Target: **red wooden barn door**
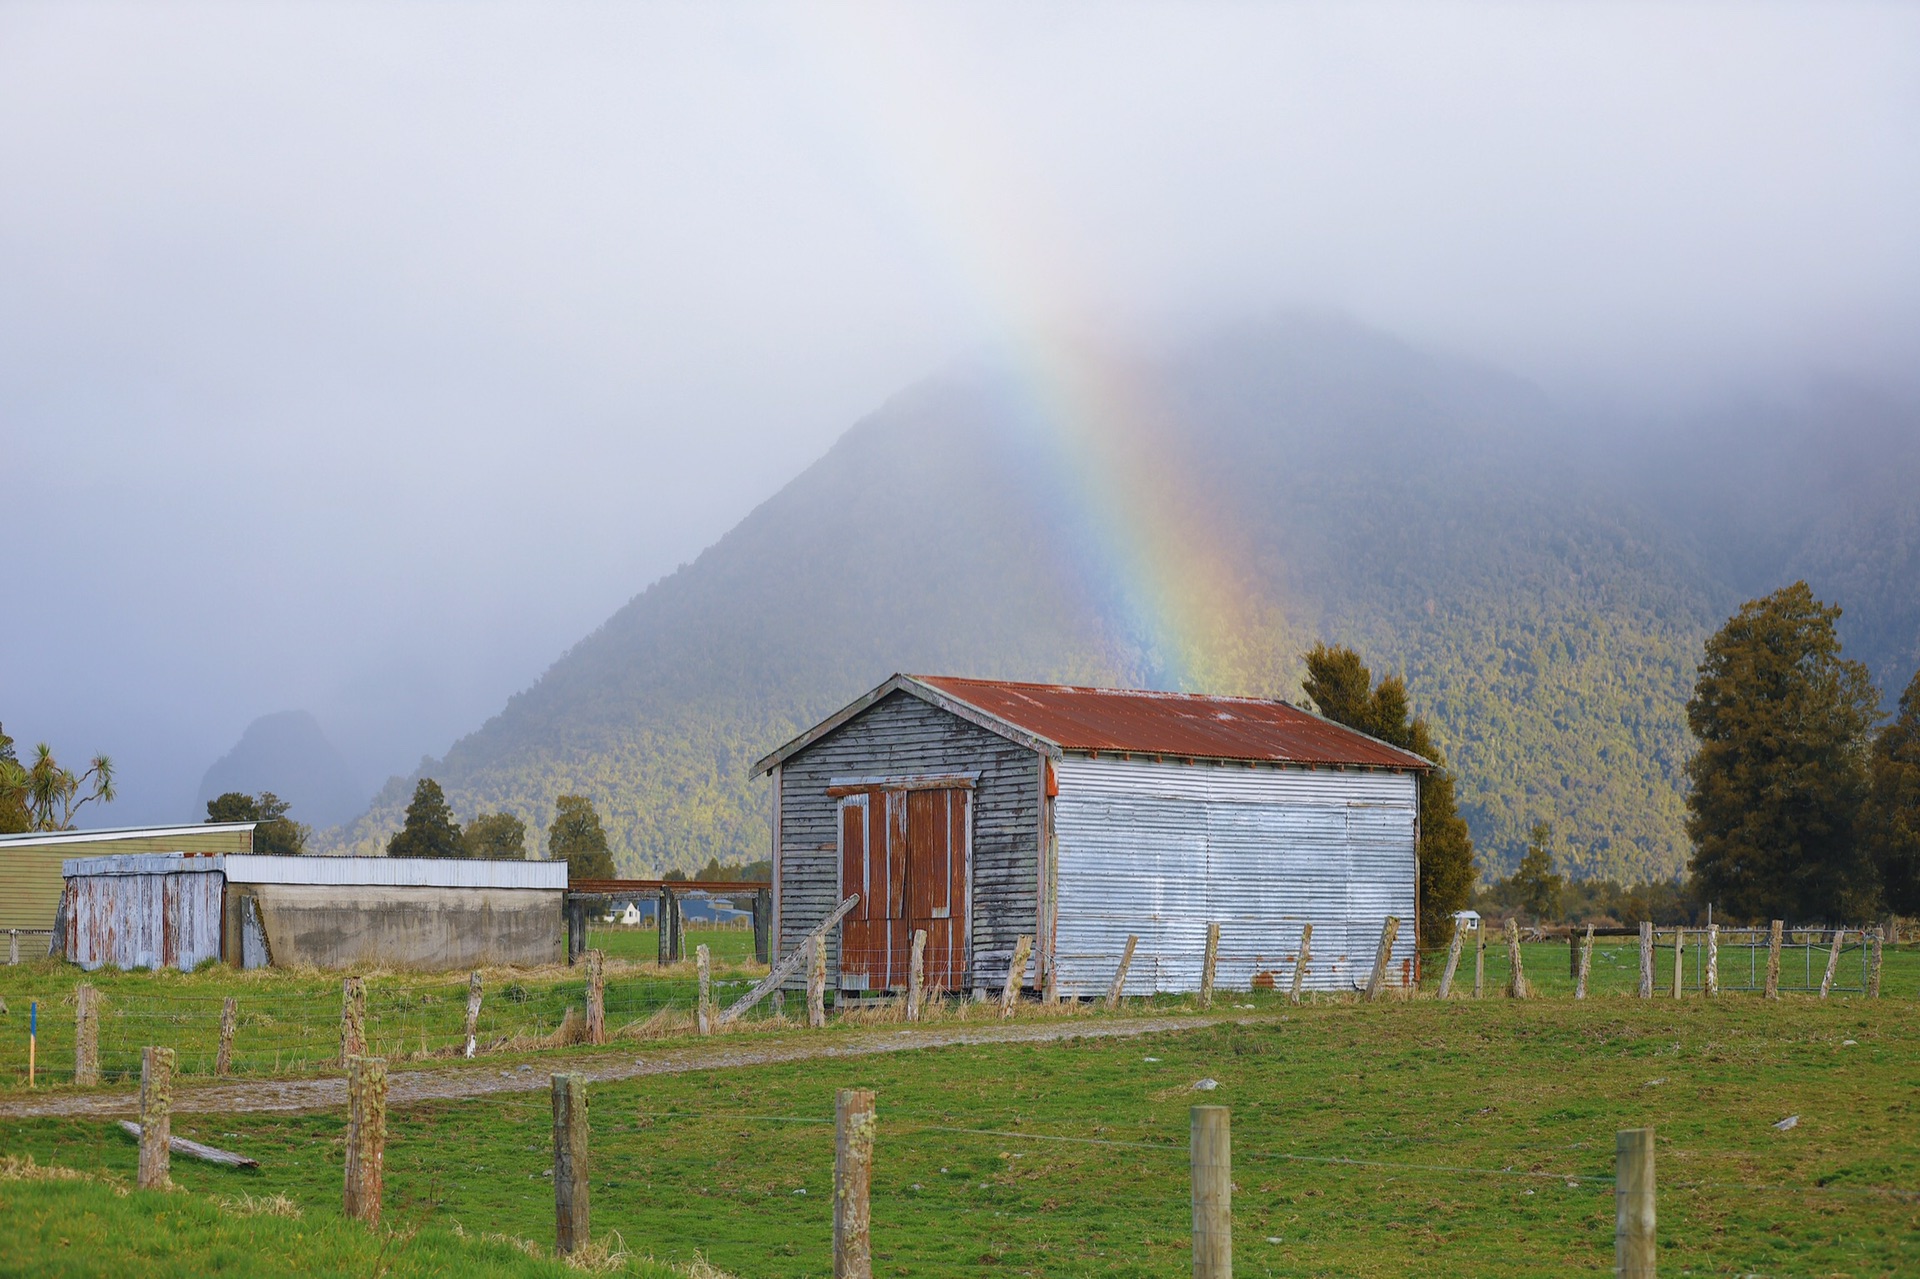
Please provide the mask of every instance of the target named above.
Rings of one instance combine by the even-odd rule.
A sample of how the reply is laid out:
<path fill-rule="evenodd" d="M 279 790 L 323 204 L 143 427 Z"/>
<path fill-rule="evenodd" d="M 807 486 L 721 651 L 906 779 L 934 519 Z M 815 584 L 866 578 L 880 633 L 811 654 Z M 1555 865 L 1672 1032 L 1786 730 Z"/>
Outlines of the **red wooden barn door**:
<path fill-rule="evenodd" d="M 928 931 L 925 977 L 928 986 L 951 990 L 962 986 L 967 965 L 970 792 L 961 788 L 918 790 L 873 787 L 840 796 L 841 894 L 859 892 L 862 900 L 841 924 L 840 986 L 849 990 L 903 989 L 909 980 L 911 938 L 918 928 Z"/>
<path fill-rule="evenodd" d="M 967 967 L 970 791 L 961 787 L 910 791 L 907 797 L 908 867 L 908 937 L 921 928 L 929 934 L 925 955 L 925 980 L 928 987 L 951 991 L 962 987 Z"/>

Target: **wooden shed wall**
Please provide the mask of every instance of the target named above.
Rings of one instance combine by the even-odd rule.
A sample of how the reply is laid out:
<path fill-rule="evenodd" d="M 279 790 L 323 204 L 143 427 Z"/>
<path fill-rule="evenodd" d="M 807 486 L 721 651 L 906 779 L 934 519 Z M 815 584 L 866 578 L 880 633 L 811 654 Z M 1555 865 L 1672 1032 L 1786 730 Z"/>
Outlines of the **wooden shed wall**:
<path fill-rule="evenodd" d="M 787 759 L 779 771 L 779 954 L 787 954 L 833 907 L 838 878 L 837 800 L 825 793 L 833 777 L 979 772 L 973 803 L 972 917 L 969 985 L 1001 986 L 1018 936 L 1035 933 L 1042 778 L 1040 754 L 900 691 L 895 692 L 823 739 Z M 838 973 L 837 935 L 829 948 L 829 973 Z M 804 987 L 804 973 L 789 984 Z"/>

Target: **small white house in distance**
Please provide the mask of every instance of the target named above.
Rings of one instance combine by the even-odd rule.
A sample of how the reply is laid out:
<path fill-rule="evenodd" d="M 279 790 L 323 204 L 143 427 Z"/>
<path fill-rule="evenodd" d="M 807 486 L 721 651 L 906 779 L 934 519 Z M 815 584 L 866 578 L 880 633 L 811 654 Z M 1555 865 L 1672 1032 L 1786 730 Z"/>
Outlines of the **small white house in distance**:
<path fill-rule="evenodd" d="M 1131 935 L 1139 939 L 1124 982 L 1129 995 L 1197 989 L 1209 924 L 1221 927 L 1216 983 L 1224 990 L 1289 986 L 1297 970 L 1306 989 L 1353 990 L 1370 976 L 1387 916 L 1401 920 L 1386 976 L 1392 986 L 1412 982 L 1417 951 L 1418 796 L 1428 761 L 1283 701 L 899 674 L 755 764 L 772 778 L 776 954 L 787 954 L 853 893 L 861 900 L 828 937 L 830 967 L 841 992 L 899 990 L 906 983 L 914 933 L 928 933 L 923 969 L 928 986 L 947 991 L 998 989 L 1006 980 L 1018 936 L 1035 939 L 1024 981 L 1068 998 L 1105 995 Z M 1304 964 L 1299 943 L 1307 924 L 1313 928 Z"/>
<path fill-rule="evenodd" d="M 637 926 L 647 918 L 639 909 L 636 903 L 629 901 L 619 913 L 617 922 L 626 926 Z"/>
<path fill-rule="evenodd" d="M 1478 911 L 1470 909 L 1465 909 L 1455 912 L 1453 919 L 1456 930 L 1462 930 L 1477 927 L 1482 919 Z"/>

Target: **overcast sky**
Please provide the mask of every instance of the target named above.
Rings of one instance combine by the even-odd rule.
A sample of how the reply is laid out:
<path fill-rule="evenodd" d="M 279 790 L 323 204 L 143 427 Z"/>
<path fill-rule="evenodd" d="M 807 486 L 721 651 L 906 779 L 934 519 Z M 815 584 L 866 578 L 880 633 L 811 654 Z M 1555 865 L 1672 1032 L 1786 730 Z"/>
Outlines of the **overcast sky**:
<path fill-rule="evenodd" d="M 1296 304 L 1337 308 L 1406 336 L 1497 361 L 1563 390 L 1658 400 L 1827 369 L 1890 378 L 1920 365 L 1920 6 L 961 5 L 938 7 L 81 5 L 0 3 L 0 496 L 9 550 L 0 614 L 0 720 L 16 738 L 118 756 L 125 798 L 90 821 L 189 819 L 200 774 L 262 712 L 310 708 L 372 785 L 470 731 L 622 602 L 709 543 L 895 389 L 1046 314 L 1156 327 Z"/>

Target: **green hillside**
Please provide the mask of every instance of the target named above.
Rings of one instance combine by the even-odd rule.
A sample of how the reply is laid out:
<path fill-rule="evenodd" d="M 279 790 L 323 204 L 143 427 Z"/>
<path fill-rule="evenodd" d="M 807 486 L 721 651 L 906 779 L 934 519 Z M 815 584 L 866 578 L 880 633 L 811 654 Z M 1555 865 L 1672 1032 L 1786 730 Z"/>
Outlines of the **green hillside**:
<path fill-rule="evenodd" d="M 934 380 L 888 403 L 690 565 L 648 588 L 427 771 L 442 782 L 460 815 L 505 808 L 543 830 L 557 794 L 585 792 L 600 806 L 619 862 L 630 874 L 765 855 L 766 785 L 745 778 L 751 760 L 896 670 L 1137 684 L 1171 680 L 1298 698 L 1299 654 L 1316 637 L 1356 645 L 1377 667 L 1401 670 L 1458 769 L 1462 801 L 1489 868 L 1512 864 L 1534 820 L 1555 821 L 1575 872 L 1638 879 L 1675 873 L 1684 859 L 1680 778 L 1687 747 L 1683 710 L 1700 644 L 1755 580 L 1799 562 L 1836 563 L 1883 590 L 1858 621 L 1890 668 L 1913 648 L 1914 586 L 1897 555 L 1865 567 L 1845 549 L 1861 520 L 1912 524 L 1913 500 L 1895 485 L 1862 510 L 1810 495 L 1795 523 L 1727 553 L 1686 478 L 1711 475 L 1710 453 L 1664 458 L 1657 483 L 1613 454 L 1599 459 L 1540 393 L 1526 384 L 1340 323 L 1288 319 L 1211 336 L 1142 371 L 1170 405 L 1154 439 L 1127 443 L 1180 471 L 1193 505 L 1245 569 L 1244 602 L 1183 666 L 1154 651 L 1129 621 L 1074 505 L 1050 478 L 1014 382 L 990 368 Z M 333 843 L 370 852 L 397 826 L 412 779 L 397 779 Z"/>

